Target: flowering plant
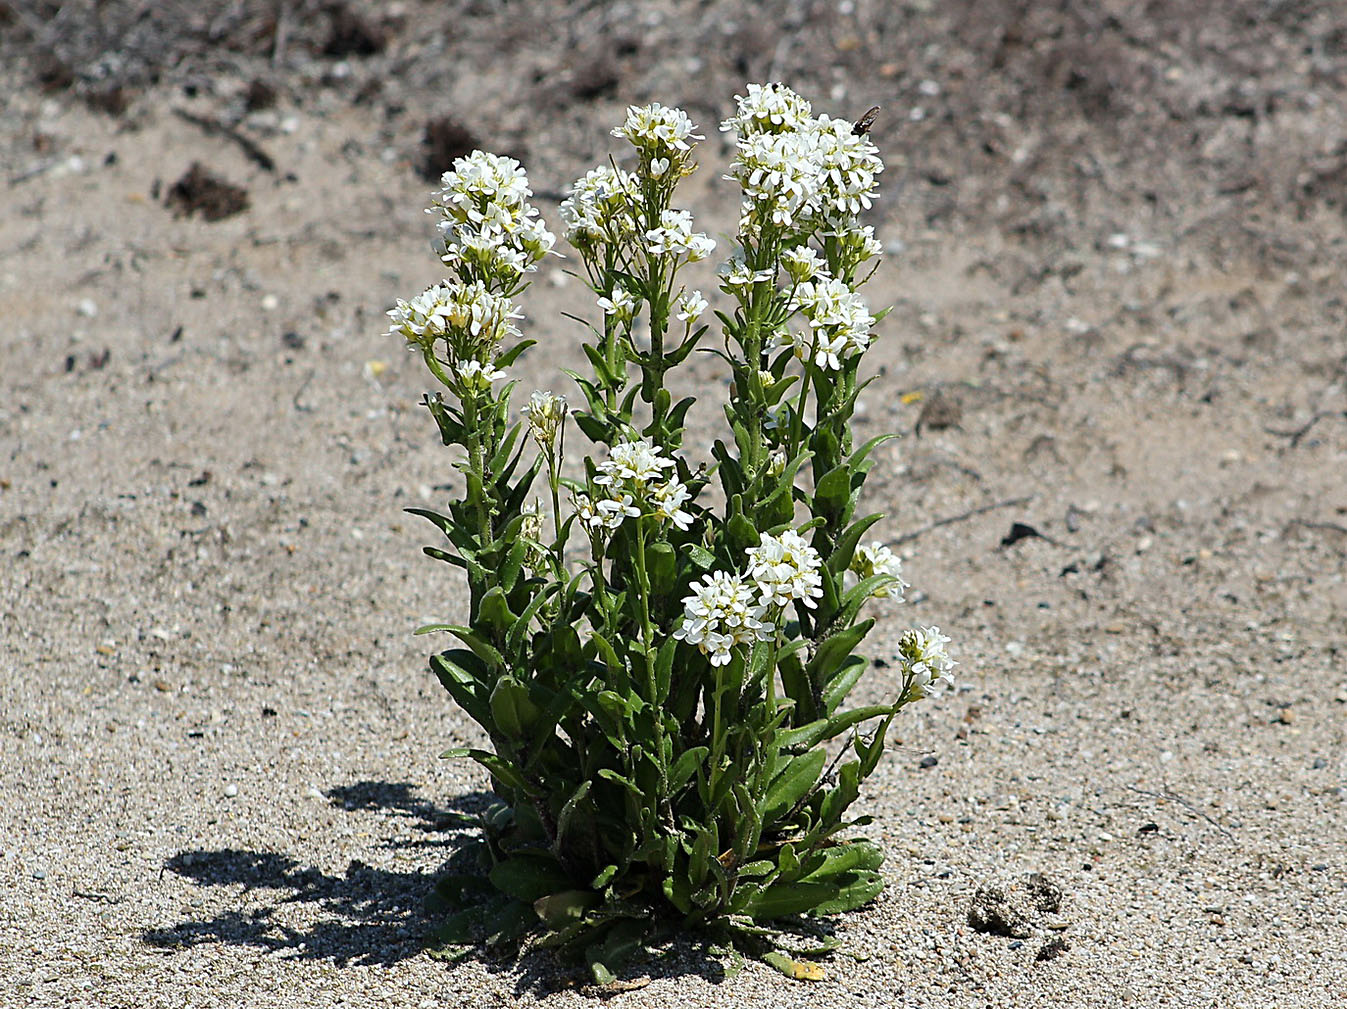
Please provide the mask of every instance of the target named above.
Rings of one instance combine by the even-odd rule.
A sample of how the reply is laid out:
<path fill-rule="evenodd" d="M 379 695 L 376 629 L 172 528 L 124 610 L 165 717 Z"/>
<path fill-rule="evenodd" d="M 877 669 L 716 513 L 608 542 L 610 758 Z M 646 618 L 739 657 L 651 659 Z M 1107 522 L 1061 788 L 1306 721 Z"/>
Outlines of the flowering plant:
<path fill-rule="evenodd" d="M 535 392 L 512 423 L 509 367 L 533 341 L 522 339 L 514 300 L 555 241 L 531 205 L 525 172 L 513 159 L 477 152 L 456 162 L 433 201 L 442 236 L 437 252 L 453 277 L 390 311 L 394 326 L 445 389 L 424 399 L 446 445 L 461 447 L 465 494 L 443 513 L 414 509 L 443 531 L 448 544 L 425 552 L 466 570 L 471 602 L 466 622 L 421 628 L 450 633 L 462 645 L 431 656 L 431 667 L 454 700 L 486 731 L 491 747 L 450 750 L 487 768 L 496 800 L 481 818 L 483 871 L 442 880 L 441 895 L 455 909 L 443 937 L 505 943 L 536 929 L 545 943 L 582 955 L 601 981 L 663 921 L 763 936 L 765 921 L 852 910 L 881 890 L 879 847 L 842 834 L 870 818 L 847 818 L 898 710 L 949 683 L 951 665 L 938 627 L 909 631 L 901 640 L 897 674 L 882 703 L 846 707 L 868 664 L 855 650 L 876 620 L 861 613 L 873 598 L 903 599 L 901 563 L 885 546 L 861 542 L 880 515 L 854 515 L 873 450 L 891 434 L 854 446 L 849 422 L 860 390 L 859 368 L 877 319 L 857 292 L 881 247 L 857 216 L 870 207 L 883 164 L 863 128 L 821 115 L 793 90 L 753 84 L 721 128 L 737 138 L 731 173 L 743 196 L 734 254 L 721 270 L 720 339 L 702 348 L 727 362 L 733 378 L 724 412 L 732 438 L 713 442 L 710 459 L 689 459 L 682 442 L 691 397 L 673 403 L 665 377 L 708 340 L 707 297 L 678 283 L 681 266 L 708 258 L 716 246 L 673 201 L 679 181 L 692 173 L 696 129 L 684 112 L 657 104 L 632 108 L 612 134 L 634 147 L 634 163 L 596 168 L 574 183 L 561 216 L 602 315 L 583 348 L 593 375 L 570 373 L 584 401 L 579 410 L 551 392 Z M 568 419 L 591 442 L 581 468 L 564 444 Z M 540 478 L 551 502 L 529 499 Z M 481 888 L 494 898 L 477 907 L 468 899 Z M 779 968 L 801 967 L 773 950 Z"/>

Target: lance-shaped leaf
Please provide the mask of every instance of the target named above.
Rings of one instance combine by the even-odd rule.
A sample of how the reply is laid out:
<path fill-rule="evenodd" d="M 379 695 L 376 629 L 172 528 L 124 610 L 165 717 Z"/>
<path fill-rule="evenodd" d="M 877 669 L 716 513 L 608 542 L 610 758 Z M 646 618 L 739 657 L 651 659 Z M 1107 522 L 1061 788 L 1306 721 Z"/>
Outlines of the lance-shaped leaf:
<path fill-rule="evenodd" d="M 764 823 L 770 824 L 790 810 L 812 789 L 817 782 L 826 760 L 826 752 L 822 749 L 816 749 L 794 757 L 784 766 L 770 786 L 762 804 L 762 818 Z"/>

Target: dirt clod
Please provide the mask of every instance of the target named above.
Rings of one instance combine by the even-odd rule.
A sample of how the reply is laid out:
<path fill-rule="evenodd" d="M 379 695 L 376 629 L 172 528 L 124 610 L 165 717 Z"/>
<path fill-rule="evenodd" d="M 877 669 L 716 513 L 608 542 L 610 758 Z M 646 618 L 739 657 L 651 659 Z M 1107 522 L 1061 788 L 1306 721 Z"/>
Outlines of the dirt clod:
<path fill-rule="evenodd" d="M 980 885 L 971 902 L 968 919 L 971 926 L 978 931 L 1021 939 L 1029 937 L 1043 914 L 1053 913 L 1060 909 L 1063 896 L 1061 888 L 1041 873 L 1035 872 L 1008 879 L 989 880 Z"/>
<path fill-rule="evenodd" d="M 186 173 L 171 186 L 164 204 L 174 211 L 175 216 L 191 216 L 198 213 L 207 221 L 216 221 L 243 212 L 249 208 L 248 190 L 227 182 L 210 172 L 200 162 L 194 162 Z"/>

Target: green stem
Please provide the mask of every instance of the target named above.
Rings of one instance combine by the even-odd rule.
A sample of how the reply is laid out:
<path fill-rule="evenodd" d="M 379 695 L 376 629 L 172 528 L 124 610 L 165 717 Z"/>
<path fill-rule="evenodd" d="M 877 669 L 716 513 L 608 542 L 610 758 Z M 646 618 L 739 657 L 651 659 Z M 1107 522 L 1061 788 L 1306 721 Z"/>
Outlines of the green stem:
<path fill-rule="evenodd" d="M 636 542 L 635 561 L 637 582 L 640 598 L 642 625 L 642 641 L 646 655 L 646 666 L 648 695 L 647 699 L 652 703 L 657 703 L 656 691 L 655 668 L 652 643 L 653 639 L 653 626 L 650 614 L 650 587 L 647 575 L 645 549 L 645 525 L 642 517 L 636 519 Z"/>

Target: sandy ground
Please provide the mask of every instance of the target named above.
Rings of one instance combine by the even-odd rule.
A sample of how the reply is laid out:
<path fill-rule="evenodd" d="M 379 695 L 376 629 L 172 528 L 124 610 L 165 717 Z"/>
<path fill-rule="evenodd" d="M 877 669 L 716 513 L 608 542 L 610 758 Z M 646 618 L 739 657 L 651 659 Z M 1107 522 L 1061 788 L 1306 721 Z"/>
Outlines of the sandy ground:
<path fill-rule="evenodd" d="M 417 402 L 428 381 L 384 327 L 383 310 L 433 280 L 421 139 L 426 119 L 450 111 L 485 144 L 525 155 L 545 215 L 556 226 L 554 194 L 611 148 L 604 132 L 628 100 L 686 103 L 710 136 L 742 81 L 784 75 L 837 115 L 885 105 L 875 136 L 891 165 L 877 225 L 891 253 L 869 291 L 873 304 L 894 304 L 875 350 L 861 433 L 898 430 L 867 486 L 915 587 L 906 604 L 885 609 L 870 651 L 883 659 L 906 625 L 936 623 L 953 636 L 961 690 L 904 715 L 894 751 L 863 800 L 890 855 L 882 899 L 837 923 L 850 951 L 817 986 L 790 982 L 761 965 L 729 966 L 685 942 L 623 975 L 649 984 L 613 998 L 631 1006 L 1341 1006 L 1347 999 L 1347 322 L 1342 266 L 1347 250 L 1347 45 L 1326 4 L 1216 5 L 1191 22 L 1163 6 L 1144 17 L 1034 5 L 775 4 L 764 22 L 747 5 L 458 4 L 397 7 L 377 54 L 322 55 L 327 22 L 299 3 L 284 50 L 236 4 L 220 36 L 146 70 L 144 18 L 110 50 L 65 34 L 71 81 L 41 79 L 35 34 L 57 5 L 0 5 L 0 77 L 0 888 L 0 1004 L 18 1006 L 585 1006 L 577 975 L 542 956 L 445 964 L 425 954 L 423 900 L 459 839 L 444 814 L 481 808 L 483 777 L 434 755 L 477 737 L 429 675 L 414 626 L 454 615 L 463 601 L 452 573 L 418 553 L 430 532 L 400 509 L 440 499 L 456 476 Z M 555 265 L 542 271 L 524 306 L 540 346 L 516 368 L 526 388 L 566 388 L 559 367 L 580 365 L 577 330 L 559 311 L 586 311 L 583 290 Z M 1065 890 L 1063 909 L 1019 941 L 970 928 L 969 899 L 988 877 L 1043 871 Z M 196 161 L 248 191 L 248 210 L 210 222 L 165 207 L 171 185 Z M 714 136 L 687 200 L 714 234 L 731 225 L 734 200 Z M 208 118 L 227 123 L 275 159 L 269 171 L 230 136 L 202 131 Z M 244 112 L 250 79 L 277 83 L 276 108 Z M 691 378 L 712 391 L 725 375 L 704 361 Z M 124 78 L 126 106 L 90 108 Z M 1006 543 L 1015 522 L 1040 534 Z"/>

